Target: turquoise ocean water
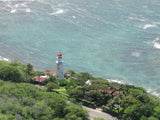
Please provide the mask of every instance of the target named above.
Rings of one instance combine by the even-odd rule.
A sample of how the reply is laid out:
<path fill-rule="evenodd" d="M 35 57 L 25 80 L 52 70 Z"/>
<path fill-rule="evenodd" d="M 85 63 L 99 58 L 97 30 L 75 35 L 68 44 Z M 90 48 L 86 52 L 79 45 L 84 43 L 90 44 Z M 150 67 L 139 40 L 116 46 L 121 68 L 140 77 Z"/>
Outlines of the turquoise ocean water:
<path fill-rule="evenodd" d="M 55 67 L 56 55 L 59 50 L 61 50 L 63 54 L 64 64 L 64 69 L 72 69 L 78 72 L 88 72 L 95 76 L 106 78 L 140 86 L 152 91 L 155 94 L 160 92 L 160 11 L 160 1 L 158 0 L 113 0 L 16 0 L 0 0 L 0 60 L 3 57 L 10 59 L 17 59 L 24 63 L 32 63 L 37 70 L 50 70 Z"/>

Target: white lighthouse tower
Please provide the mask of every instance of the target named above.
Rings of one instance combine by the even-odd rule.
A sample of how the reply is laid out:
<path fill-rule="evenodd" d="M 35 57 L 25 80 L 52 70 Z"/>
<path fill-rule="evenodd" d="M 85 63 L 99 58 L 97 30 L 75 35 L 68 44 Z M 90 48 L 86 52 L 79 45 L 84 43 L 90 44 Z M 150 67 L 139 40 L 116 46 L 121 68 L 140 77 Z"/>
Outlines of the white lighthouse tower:
<path fill-rule="evenodd" d="M 63 67 L 62 54 L 60 51 L 57 55 L 57 59 L 58 59 L 56 62 L 57 65 L 56 70 L 56 74 L 55 75 L 56 79 L 64 79 L 64 74 Z"/>

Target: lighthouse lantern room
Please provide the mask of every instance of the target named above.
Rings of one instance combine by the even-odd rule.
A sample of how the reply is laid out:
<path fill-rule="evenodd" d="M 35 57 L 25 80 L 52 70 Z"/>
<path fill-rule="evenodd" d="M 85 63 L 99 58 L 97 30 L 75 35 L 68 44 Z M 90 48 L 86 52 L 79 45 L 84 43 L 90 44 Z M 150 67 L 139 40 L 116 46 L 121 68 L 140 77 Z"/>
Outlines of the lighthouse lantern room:
<path fill-rule="evenodd" d="M 63 67 L 62 54 L 60 51 L 57 55 L 57 59 L 58 59 L 56 62 L 56 66 L 57 64 L 56 69 L 56 74 L 55 75 L 56 79 L 64 79 L 64 74 Z"/>

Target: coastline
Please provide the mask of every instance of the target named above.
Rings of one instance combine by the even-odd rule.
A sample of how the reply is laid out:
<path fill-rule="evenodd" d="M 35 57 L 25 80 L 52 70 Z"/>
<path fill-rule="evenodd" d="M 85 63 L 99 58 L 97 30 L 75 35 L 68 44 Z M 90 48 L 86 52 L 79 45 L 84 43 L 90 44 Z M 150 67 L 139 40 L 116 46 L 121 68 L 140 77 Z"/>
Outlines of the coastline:
<path fill-rule="evenodd" d="M 106 80 L 109 82 L 114 83 L 123 84 L 126 85 L 124 84 L 132 85 L 136 86 L 137 85 L 127 83 L 116 79 L 111 79 L 107 78 Z M 147 89 L 143 87 L 147 92 L 148 93 L 157 97 L 160 99 L 160 94 L 157 93 L 155 89 L 155 91 L 150 89 Z M 10 59 L 0 56 L 0 60 L 6 61 L 8 62 L 12 61 Z M 143 86 L 138 86 L 141 87 Z"/>
<path fill-rule="evenodd" d="M 130 85 L 134 85 L 133 84 L 129 84 L 121 81 L 120 80 L 112 79 L 106 79 L 108 82 L 121 84 L 128 85 L 126 84 Z M 160 99 L 160 93 L 159 95 L 156 91 L 149 89 L 147 89 L 143 87 L 147 92 L 148 93 L 157 97 Z M 143 86 L 138 86 L 141 87 Z M 136 86 L 135 84 L 134 86 Z"/>
<path fill-rule="evenodd" d="M 10 62 L 11 61 L 7 58 L 0 56 L 0 60 L 6 61 Z"/>

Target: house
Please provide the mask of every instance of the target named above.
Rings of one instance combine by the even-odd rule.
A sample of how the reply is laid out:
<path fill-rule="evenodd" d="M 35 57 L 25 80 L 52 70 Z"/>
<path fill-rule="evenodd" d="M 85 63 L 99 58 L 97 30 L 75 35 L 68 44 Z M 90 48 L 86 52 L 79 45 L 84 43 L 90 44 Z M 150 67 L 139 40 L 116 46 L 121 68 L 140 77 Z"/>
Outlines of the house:
<path fill-rule="evenodd" d="M 104 90 L 100 88 L 97 88 L 96 90 L 102 93 L 106 93 L 110 94 L 114 96 L 118 95 L 120 92 L 120 91 L 107 90 Z"/>
<path fill-rule="evenodd" d="M 52 69 L 51 71 L 47 72 L 42 72 L 46 75 L 44 76 L 36 76 L 32 78 L 33 80 L 40 83 L 49 78 L 49 75 L 51 75 L 55 76 L 56 72 L 56 68 Z M 65 76 L 71 77 L 71 73 L 70 73 L 66 71 L 64 71 L 64 76 L 67 77 Z"/>

